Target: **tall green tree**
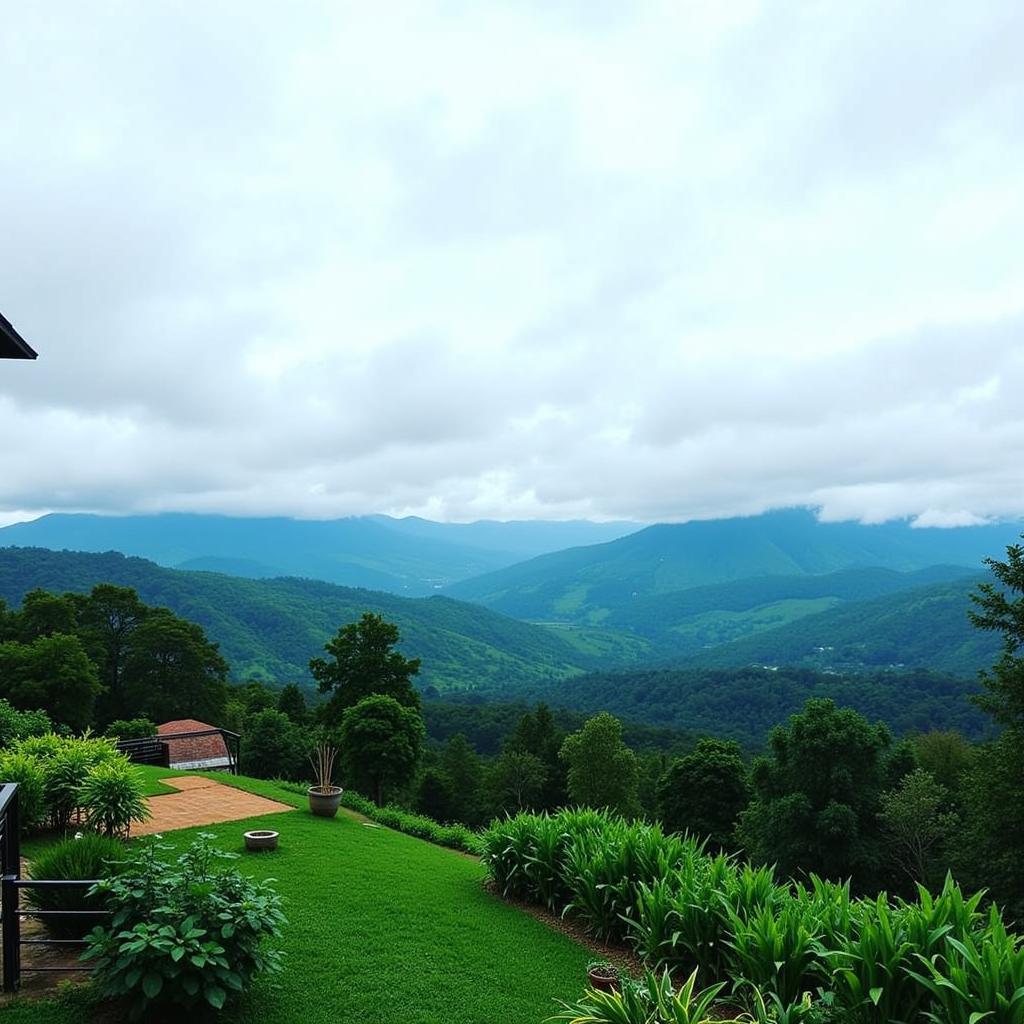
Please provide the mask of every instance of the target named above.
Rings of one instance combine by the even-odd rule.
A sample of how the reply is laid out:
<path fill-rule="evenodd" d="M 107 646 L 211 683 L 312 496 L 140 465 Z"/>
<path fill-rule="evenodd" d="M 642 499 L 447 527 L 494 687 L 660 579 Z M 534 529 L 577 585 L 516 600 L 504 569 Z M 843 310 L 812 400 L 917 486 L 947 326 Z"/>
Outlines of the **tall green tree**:
<path fill-rule="evenodd" d="M 982 672 L 981 678 L 987 692 L 975 698 L 976 702 L 1001 725 L 1024 732 L 1024 595 L 1024 545 L 1008 546 L 1006 562 L 987 558 L 986 563 L 1003 589 L 992 583 L 981 584 L 971 598 L 978 610 L 968 612 L 972 621 L 979 629 L 1003 633 L 1003 649 L 1001 657 L 990 671 Z"/>
<path fill-rule="evenodd" d="M 568 767 L 568 795 L 572 803 L 598 808 L 606 808 L 628 816 L 639 811 L 638 790 L 638 767 L 635 753 L 623 742 L 621 721 L 606 712 L 602 712 L 588 720 L 580 730 L 567 736 L 559 754 Z"/>
<path fill-rule="evenodd" d="M 736 821 L 748 802 L 750 795 L 748 772 L 738 743 L 706 738 L 699 741 L 693 751 L 684 757 L 673 760 L 658 784 L 658 802 L 660 817 L 667 828 L 673 831 L 687 831 L 697 836 L 709 838 L 719 848 L 731 848 Z"/>
<path fill-rule="evenodd" d="M 286 715 L 276 709 L 264 709 L 251 715 L 242 734 L 240 754 L 240 767 L 243 774 L 266 778 L 302 779 L 308 775 L 306 756 L 307 744 L 303 730 Z"/>
<path fill-rule="evenodd" d="M 14 626 L 15 638 L 24 643 L 30 643 L 40 637 L 50 636 L 54 634 L 75 635 L 77 631 L 77 617 L 75 604 L 70 595 L 58 595 L 36 588 L 25 595 L 20 611 L 14 614 Z"/>
<path fill-rule="evenodd" d="M 24 711 L 43 710 L 56 722 L 79 732 L 92 723 L 96 698 L 102 689 L 97 674 L 96 667 L 88 657 L 77 637 L 61 634 L 38 636 L 30 643 L 7 642 L 0 645 L 0 695 L 16 708 Z"/>
<path fill-rule="evenodd" d="M 953 730 L 933 730 L 914 737 L 914 744 L 919 765 L 933 777 L 937 783 L 945 788 L 956 799 L 964 773 L 970 766 L 973 756 L 973 748 L 960 733 Z"/>
<path fill-rule="evenodd" d="M 392 794 L 408 785 L 414 777 L 419 763 L 426 735 L 421 713 L 418 708 L 405 706 L 390 695 L 372 694 L 344 711 L 339 732 L 339 747 L 346 780 L 381 805 Z"/>
<path fill-rule="evenodd" d="M 535 711 L 525 713 L 518 722 L 515 730 L 506 743 L 509 748 L 534 755 L 543 764 L 545 771 L 545 780 L 536 800 L 536 808 L 540 810 L 553 810 L 563 805 L 567 797 L 567 772 L 565 763 L 559 756 L 564 737 L 563 731 L 558 728 L 548 705 L 542 702 L 536 706 Z"/>
<path fill-rule="evenodd" d="M 1012 916 L 1024 921 L 1024 771 L 1020 754 L 1024 747 L 1024 545 L 1010 545 L 1005 562 L 990 559 L 986 562 L 1005 591 L 986 583 L 972 597 L 978 609 L 970 614 L 977 628 L 1003 633 L 1003 649 L 999 661 L 981 677 L 987 691 L 977 702 L 1005 729 L 1000 737 L 978 749 L 962 779 L 961 811 L 964 821 L 955 851 L 959 874 L 976 886 L 985 886 L 996 901 L 1006 906 Z"/>
<path fill-rule="evenodd" d="M 537 809 L 543 790 L 547 774 L 544 764 L 539 758 L 525 750 L 509 747 L 491 764 L 488 779 L 488 784 L 492 805 L 502 812 L 509 813 Z"/>
<path fill-rule="evenodd" d="M 932 887 L 940 883 L 948 864 L 947 845 L 954 836 L 960 820 L 950 806 L 949 792 L 924 769 L 918 768 L 907 775 L 897 788 L 882 794 L 879 817 L 884 841 L 890 857 L 910 882 Z"/>
<path fill-rule="evenodd" d="M 851 877 L 861 889 L 875 881 L 882 857 L 876 818 L 882 791 L 900 781 L 889 772 L 886 757 L 891 745 L 891 734 L 881 722 L 873 725 L 852 709 L 838 709 L 830 699 L 808 699 L 802 711 L 772 731 L 769 755 L 755 761 L 752 770 L 754 797 L 740 817 L 737 834 L 752 860 L 776 864 L 782 875 L 812 872 L 831 879 Z"/>
<path fill-rule="evenodd" d="M 292 721 L 299 724 L 305 723 L 309 716 L 306 701 L 302 692 L 296 684 L 290 683 L 282 688 L 278 697 L 277 708 Z"/>
<path fill-rule="evenodd" d="M 458 733 L 449 739 L 441 755 L 441 766 L 451 784 L 453 814 L 460 821 L 472 827 L 481 824 L 483 816 L 482 799 L 483 769 L 480 759 L 464 734 Z"/>
<path fill-rule="evenodd" d="M 132 717 L 134 711 L 125 705 L 122 693 L 126 666 L 131 652 L 133 634 L 149 611 L 133 588 L 101 584 L 92 588 L 88 595 L 76 595 L 73 599 L 77 605 L 78 633 L 89 655 L 97 665 L 105 691 L 97 709 L 98 716 L 102 721 Z"/>
<path fill-rule="evenodd" d="M 420 659 L 408 659 L 394 648 L 400 640 L 399 627 L 368 611 L 358 621 L 344 625 L 324 647 L 330 658 L 315 658 L 310 661 L 310 670 L 322 693 L 333 695 L 323 709 L 324 720 L 330 725 L 341 721 L 345 711 L 369 696 L 374 694 L 390 696 L 405 707 L 419 709 L 420 698 L 411 680 L 420 670 Z"/>
<path fill-rule="evenodd" d="M 227 696 L 226 678 L 228 666 L 219 653 L 217 645 L 208 641 L 201 626 L 179 618 L 167 609 L 151 609 L 134 631 L 120 682 L 124 717 L 146 716 L 158 722 L 179 718 L 194 718 L 217 725 L 223 720 Z"/>

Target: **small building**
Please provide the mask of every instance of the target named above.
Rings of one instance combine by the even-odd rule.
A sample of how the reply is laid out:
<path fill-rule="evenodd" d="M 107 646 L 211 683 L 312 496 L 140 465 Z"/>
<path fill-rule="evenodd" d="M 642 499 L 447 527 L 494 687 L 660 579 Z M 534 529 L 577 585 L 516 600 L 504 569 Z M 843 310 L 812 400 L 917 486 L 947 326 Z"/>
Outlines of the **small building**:
<path fill-rule="evenodd" d="M 157 734 L 168 749 L 168 766 L 173 769 L 194 769 L 234 771 L 235 763 L 228 749 L 223 732 L 215 727 L 193 719 L 171 721 L 158 725 Z"/>
<path fill-rule="evenodd" d="M 13 326 L 4 316 L 0 313 L 0 358 L 15 359 L 37 359 L 37 354 L 18 333 Z"/>

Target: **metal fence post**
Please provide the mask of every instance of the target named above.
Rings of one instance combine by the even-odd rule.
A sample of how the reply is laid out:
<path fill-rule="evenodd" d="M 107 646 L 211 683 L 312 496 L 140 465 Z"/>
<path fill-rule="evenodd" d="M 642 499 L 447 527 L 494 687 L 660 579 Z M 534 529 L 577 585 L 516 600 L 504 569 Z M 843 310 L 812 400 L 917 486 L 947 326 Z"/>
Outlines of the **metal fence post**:
<path fill-rule="evenodd" d="M 16 992 L 20 983 L 20 935 L 19 888 L 16 883 L 20 877 L 20 827 L 17 786 L 15 786 L 5 809 L 0 857 L 2 861 L 2 877 L 0 881 L 0 930 L 2 936 L 3 991 L 9 993 Z"/>

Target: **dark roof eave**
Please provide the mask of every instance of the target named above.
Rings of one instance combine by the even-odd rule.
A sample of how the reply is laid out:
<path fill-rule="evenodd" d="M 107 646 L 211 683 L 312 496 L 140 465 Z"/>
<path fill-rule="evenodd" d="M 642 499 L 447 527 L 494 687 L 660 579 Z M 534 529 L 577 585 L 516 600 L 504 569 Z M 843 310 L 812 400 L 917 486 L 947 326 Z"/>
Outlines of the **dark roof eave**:
<path fill-rule="evenodd" d="M 0 313 L 0 358 L 27 359 L 37 359 L 37 354 L 18 333 L 13 326 L 4 316 Z"/>

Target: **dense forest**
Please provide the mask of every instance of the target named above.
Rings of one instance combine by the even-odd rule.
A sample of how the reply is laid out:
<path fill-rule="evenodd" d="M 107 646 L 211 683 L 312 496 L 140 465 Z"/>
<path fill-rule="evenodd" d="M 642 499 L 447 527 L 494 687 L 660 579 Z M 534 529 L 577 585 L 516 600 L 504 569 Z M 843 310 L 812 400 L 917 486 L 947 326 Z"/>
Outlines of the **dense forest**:
<path fill-rule="evenodd" d="M 875 720 L 885 721 L 896 734 L 951 727 L 972 738 L 981 738 L 990 727 L 984 715 L 967 699 L 979 686 L 959 677 L 923 670 L 841 674 L 801 668 L 770 669 L 750 667 L 733 669 L 662 669 L 590 674 L 560 681 L 557 685 L 528 686 L 521 696 L 584 712 L 607 710 L 623 718 L 689 733 L 718 735 L 735 739 L 748 748 L 758 748 L 771 728 L 794 712 L 810 697 L 828 697 Z M 509 690 L 485 690 L 475 698 L 509 699 Z"/>

